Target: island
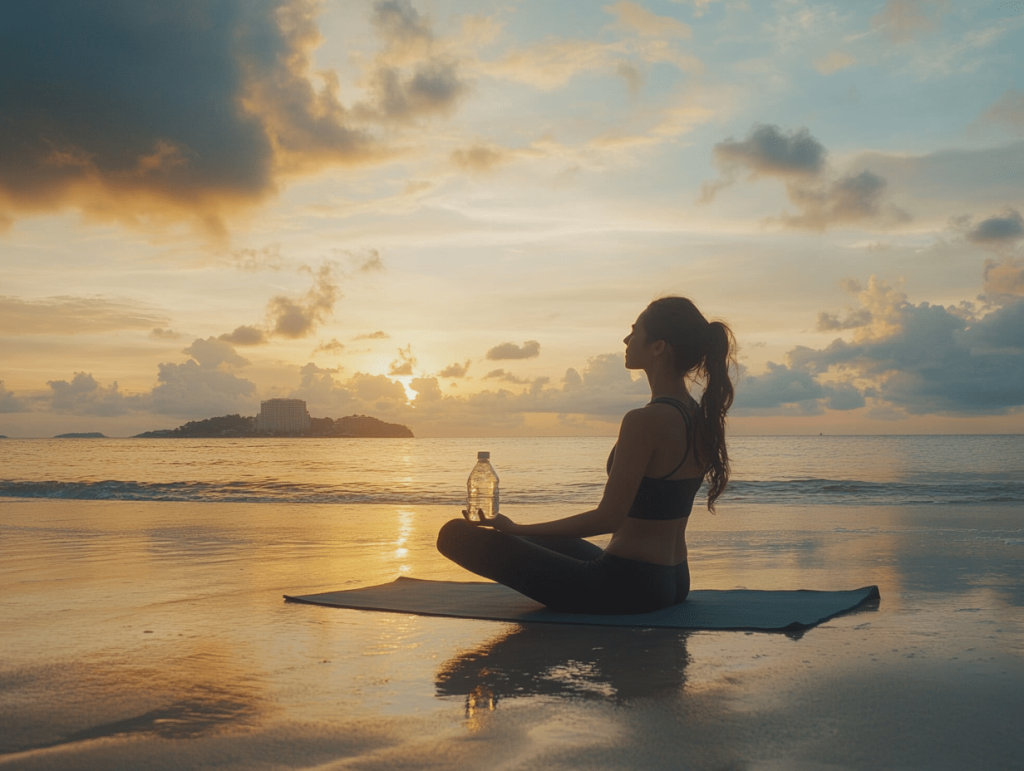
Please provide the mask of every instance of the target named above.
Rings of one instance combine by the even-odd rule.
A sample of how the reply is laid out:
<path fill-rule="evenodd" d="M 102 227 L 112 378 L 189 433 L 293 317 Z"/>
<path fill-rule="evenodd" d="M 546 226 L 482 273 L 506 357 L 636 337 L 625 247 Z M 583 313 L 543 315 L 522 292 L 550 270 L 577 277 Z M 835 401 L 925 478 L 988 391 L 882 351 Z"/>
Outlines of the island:
<path fill-rule="evenodd" d="M 65 439 L 86 439 L 107 438 L 103 433 L 97 432 L 81 432 L 79 433 L 63 433 L 55 436 L 52 438 Z"/>
<path fill-rule="evenodd" d="M 234 438 L 257 437 L 376 438 L 414 438 L 413 432 L 405 425 L 385 422 L 371 416 L 355 415 L 334 419 L 330 418 L 309 418 L 309 429 L 286 431 L 257 431 L 257 417 L 235 414 L 188 422 L 174 429 L 146 431 L 135 438 Z"/>

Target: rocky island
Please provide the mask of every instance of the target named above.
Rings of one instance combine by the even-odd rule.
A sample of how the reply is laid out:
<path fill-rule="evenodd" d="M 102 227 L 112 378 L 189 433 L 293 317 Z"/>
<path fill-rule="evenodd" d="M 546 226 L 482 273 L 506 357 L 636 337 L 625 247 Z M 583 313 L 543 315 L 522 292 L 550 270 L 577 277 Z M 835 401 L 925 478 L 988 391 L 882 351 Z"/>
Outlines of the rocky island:
<path fill-rule="evenodd" d="M 229 438 L 290 436 L 294 437 L 379 438 L 414 438 L 413 432 L 405 425 L 385 422 L 373 417 L 362 415 L 354 415 L 335 419 L 329 418 L 309 418 L 309 428 L 293 431 L 271 431 L 257 430 L 257 418 L 253 416 L 242 416 L 235 414 L 188 422 L 174 429 L 149 431 L 139 434 L 136 438 Z"/>

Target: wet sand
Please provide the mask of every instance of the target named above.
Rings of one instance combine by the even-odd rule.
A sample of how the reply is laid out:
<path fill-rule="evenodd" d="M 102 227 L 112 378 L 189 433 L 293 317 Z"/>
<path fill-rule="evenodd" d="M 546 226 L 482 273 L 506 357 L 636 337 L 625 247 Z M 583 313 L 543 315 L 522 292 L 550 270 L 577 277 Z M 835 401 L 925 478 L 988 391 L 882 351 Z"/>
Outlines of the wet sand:
<path fill-rule="evenodd" d="M 24 769 L 585 768 L 610 769 L 1009 769 L 1024 766 L 1024 577 L 1024 523 L 1014 507 L 787 509 L 722 506 L 718 517 L 698 514 L 691 525 L 692 573 L 699 588 L 839 589 L 878 583 L 883 598 L 877 607 L 842 617 L 800 635 L 530 626 L 332 609 L 283 603 L 283 593 L 308 593 L 387 582 L 397 575 L 469 580 L 434 552 L 432 535 L 452 512 L 433 508 L 7 500 L 0 504 L 0 643 L 0 768 Z M 508 511 L 527 521 L 552 512 Z"/>

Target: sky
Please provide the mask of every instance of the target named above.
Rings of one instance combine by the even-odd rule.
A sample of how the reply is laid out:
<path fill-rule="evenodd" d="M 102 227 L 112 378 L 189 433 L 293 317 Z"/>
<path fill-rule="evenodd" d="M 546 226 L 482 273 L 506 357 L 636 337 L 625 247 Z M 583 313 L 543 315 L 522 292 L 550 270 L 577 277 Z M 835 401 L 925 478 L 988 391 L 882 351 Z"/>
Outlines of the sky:
<path fill-rule="evenodd" d="M 562 0 L 37 0 L 0 9 L 0 434 L 17 438 L 90 430 L 121 437 L 219 415 L 258 413 L 261 399 L 304 398 L 314 418 L 364 414 L 410 426 L 417 436 L 614 435 L 622 415 L 650 397 L 644 377 L 624 369 L 622 338 L 651 299 L 677 293 L 731 326 L 738 342 L 737 397 L 728 425 L 736 435 L 1024 433 L 1024 1 L 617 0 L 609 3 Z"/>

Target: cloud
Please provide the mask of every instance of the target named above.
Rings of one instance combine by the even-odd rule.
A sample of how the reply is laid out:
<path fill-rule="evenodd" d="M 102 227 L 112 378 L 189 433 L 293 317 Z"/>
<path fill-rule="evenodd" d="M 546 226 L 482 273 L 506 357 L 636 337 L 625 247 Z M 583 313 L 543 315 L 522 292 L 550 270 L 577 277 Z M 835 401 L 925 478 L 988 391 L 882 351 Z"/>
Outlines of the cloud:
<path fill-rule="evenodd" d="M 1024 238 L 1024 219 L 1019 212 L 1012 208 L 1007 207 L 1002 216 L 991 217 L 980 222 L 966 234 L 966 238 L 969 242 L 985 246 L 998 246 L 1011 245 Z"/>
<path fill-rule="evenodd" d="M 464 364 L 454 363 L 450 365 L 438 373 L 438 377 L 453 379 L 460 379 L 465 377 L 472 360 L 467 359 Z"/>
<path fill-rule="evenodd" d="M 497 369 L 491 371 L 484 375 L 484 379 L 496 379 L 515 384 L 528 384 L 532 381 L 528 378 L 519 377 L 503 369 Z"/>
<path fill-rule="evenodd" d="M 487 172 L 509 161 L 514 157 L 512 153 L 504 148 L 489 144 L 477 143 L 465 148 L 457 149 L 451 153 L 450 158 L 453 165 L 464 170 L 474 172 Z"/>
<path fill-rule="evenodd" d="M 896 206 L 882 204 L 887 184 L 885 179 L 865 169 L 858 174 L 849 175 L 823 185 L 814 185 L 791 183 L 787 185 L 788 198 L 803 211 L 797 215 L 782 214 L 781 221 L 789 227 L 814 230 L 824 230 L 835 225 L 886 220 L 893 223 L 910 221 L 910 215 Z"/>
<path fill-rule="evenodd" d="M 884 8 L 871 19 L 872 28 L 880 32 L 886 39 L 895 44 L 909 42 L 921 34 L 938 29 L 942 8 L 945 4 L 944 0 L 888 0 Z"/>
<path fill-rule="evenodd" d="M 335 338 L 331 338 L 331 340 L 327 342 L 322 342 L 314 349 L 313 354 L 322 352 L 329 353 L 338 353 L 343 350 L 345 346 Z"/>
<path fill-rule="evenodd" d="M 643 73 L 631 62 L 625 60 L 621 60 L 616 63 L 615 70 L 616 74 L 624 80 L 630 95 L 635 98 L 641 91 L 643 87 L 645 79 Z"/>
<path fill-rule="evenodd" d="M 257 327 L 244 325 L 238 327 L 230 333 L 226 333 L 219 336 L 218 339 L 232 345 L 249 346 L 261 345 L 268 342 L 265 332 Z"/>
<path fill-rule="evenodd" d="M 136 408 L 140 401 L 139 397 L 126 396 L 120 392 L 116 382 L 106 387 L 100 385 L 90 373 L 77 372 L 70 382 L 63 380 L 46 382 L 51 390 L 49 407 L 56 412 L 92 415 L 110 417 L 126 414 Z"/>
<path fill-rule="evenodd" d="M 171 3 L 53 0 L 45 3 L 21 3 L 5 8 L 0 40 L 6 72 L 20 75 L 0 80 L 0 114 L 4 115 L 4 150 L 0 155 L 0 212 L 43 212 L 72 207 L 92 218 L 140 226 L 188 218 L 210 234 L 224 234 L 223 216 L 237 207 L 254 204 L 276 191 L 283 175 L 318 169 L 329 163 L 357 164 L 381 158 L 385 153 L 365 130 L 353 124 L 337 96 L 337 77 L 324 72 L 319 89 L 312 79 L 312 52 L 319 41 L 313 0 L 187 0 Z"/>
<path fill-rule="evenodd" d="M 139 404 L 156 413 L 186 418 L 207 417 L 228 414 L 243 414 L 255 410 L 256 385 L 226 370 L 230 368 L 247 366 L 249 362 L 235 352 L 230 343 L 211 337 L 197 340 L 182 352 L 192 357 L 183 363 L 162 363 L 158 365 L 157 385 Z"/>
<path fill-rule="evenodd" d="M 737 415 L 762 413 L 766 411 L 777 413 L 782 407 L 784 412 L 800 415 L 821 414 L 826 408 L 845 411 L 863 407 L 866 403 L 863 395 L 855 388 L 847 384 L 832 385 L 819 383 L 811 371 L 768 362 L 766 371 L 763 375 L 742 377 L 737 383 L 735 407 Z"/>
<path fill-rule="evenodd" d="M 503 360 L 536 358 L 540 353 L 540 342 L 533 340 L 524 342 L 521 347 L 511 342 L 503 343 L 496 346 L 487 351 L 486 358 L 489 360 Z"/>
<path fill-rule="evenodd" d="M 827 149 L 804 128 L 786 132 L 773 125 L 757 124 L 743 141 L 727 140 L 715 146 L 713 151 L 716 163 L 722 171 L 720 179 L 702 183 L 701 201 L 711 202 L 720 190 L 732 184 L 741 172 L 748 171 L 750 180 L 764 176 L 780 178 L 785 182 L 788 199 L 801 210 L 796 214 L 783 213 L 778 219 L 787 227 L 820 231 L 838 225 L 865 222 L 884 224 L 907 222 L 911 217 L 906 211 L 883 201 L 888 183 L 885 178 L 866 169 L 837 177 L 827 171 Z"/>
<path fill-rule="evenodd" d="M 280 244 L 274 244 L 269 246 L 257 249 L 253 248 L 243 248 L 233 250 L 230 255 L 230 262 L 239 269 L 249 272 L 256 272 L 266 270 L 280 271 L 286 264 L 281 252 Z"/>
<path fill-rule="evenodd" d="M 59 335 L 92 334 L 122 330 L 152 329 L 156 325 L 165 325 L 169 320 L 161 314 L 133 302 L 70 296 L 59 296 L 36 300 L 28 300 L 12 297 L 0 296 L 0 329 L 21 334 L 55 334 Z"/>
<path fill-rule="evenodd" d="M 856 63 L 857 59 L 848 53 L 837 51 L 833 51 L 825 56 L 815 60 L 814 65 L 815 69 L 821 74 L 826 76 L 831 75 Z"/>
<path fill-rule="evenodd" d="M 203 365 L 194 360 L 189 360 L 181 364 L 161 363 L 158 367 L 158 383 L 151 392 L 149 403 L 152 411 L 161 414 L 191 419 L 229 414 L 243 414 L 253 412 L 257 407 L 255 383 L 223 370 Z"/>
<path fill-rule="evenodd" d="M 984 267 L 984 297 L 993 304 L 1010 304 L 1014 298 L 1024 297 L 1024 259 L 1017 259 L 1006 257 L 999 261 L 987 260 Z"/>
<path fill-rule="evenodd" d="M 5 388 L 4 381 L 0 380 L 0 414 L 7 413 L 12 413 L 28 411 L 28 408 L 22 401 L 15 397 L 14 393 Z"/>
<path fill-rule="evenodd" d="M 353 340 L 383 340 L 390 339 L 390 335 L 381 330 L 379 330 L 372 333 L 361 334 L 356 336 Z"/>
<path fill-rule="evenodd" d="M 616 25 L 629 30 L 645 37 L 664 38 L 690 38 L 692 34 L 691 28 L 686 24 L 674 18 L 667 16 L 660 16 L 651 12 L 639 4 L 628 0 L 620 0 L 616 3 L 603 7 L 606 12 L 616 17 Z"/>
<path fill-rule="evenodd" d="M 268 324 L 273 334 L 293 339 L 305 337 L 314 332 L 319 324 L 333 313 L 334 304 L 340 296 L 340 291 L 334 280 L 331 266 L 325 262 L 314 274 L 314 284 L 304 297 L 298 299 L 282 295 L 271 298 L 267 308 Z"/>
<path fill-rule="evenodd" d="M 162 339 L 175 340 L 181 338 L 182 334 L 174 330 L 157 327 L 150 332 L 150 336 L 157 339 Z"/>
<path fill-rule="evenodd" d="M 753 177 L 761 175 L 788 177 L 794 176 L 801 177 L 814 176 L 823 170 L 828 152 L 810 133 L 806 127 L 785 133 L 776 125 L 756 124 L 743 141 L 727 140 L 716 145 L 713 151 L 716 162 L 724 169 L 748 169 Z"/>
<path fill-rule="evenodd" d="M 398 348 L 399 358 L 391 362 L 389 366 L 389 374 L 393 376 L 409 376 L 413 374 L 413 370 L 416 364 L 416 359 L 411 352 L 411 343 L 404 348 Z"/>
<path fill-rule="evenodd" d="M 413 378 L 409 386 L 418 394 L 410 403 L 402 383 L 383 375 L 374 376 L 358 373 L 346 381 L 337 380 L 336 372 L 308 364 L 301 369 L 302 383 L 290 396 L 307 400 L 312 415 L 335 415 L 368 412 L 383 419 L 407 423 L 418 430 L 447 433 L 481 431 L 510 430 L 522 425 L 527 413 L 548 413 L 562 415 L 582 415 L 608 422 L 618 421 L 624 412 L 640 405 L 649 394 L 646 382 L 633 380 L 624 366 L 622 354 L 608 354 L 590 358 L 583 370 L 569 369 L 558 386 L 550 384 L 547 378 L 537 378 L 516 394 L 502 388 L 461 396 L 443 395 L 436 377 Z"/>
<path fill-rule="evenodd" d="M 874 278 L 859 296 L 870 317 L 854 333 L 852 340 L 837 339 L 822 350 L 799 346 L 788 353 L 789 369 L 805 374 L 814 373 L 819 383 L 826 373 L 857 387 L 861 394 L 910 414 L 1003 414 L 1024 406 L 1024 300 L 1019 296 L 1006 298 L 1006 303 L 983 315 L 976 315 L 967 308 L 947 308 L 926 303 L 915 305 L 907 301 L 906 296 Z"/>
<path fill-rule="evenodd" d="M 384 272 L 386 269 L 377 249 L 371 249 L 365 259 L 359 264 L 358 271 L 362 273 Z"/>
<path fill-rule="evenodd" d="M 189 355 L 204 368 L 214 369 L 224 365 L 230 367 L 243 367 L 248 365 L 249 361 L 237 353 L 229 342 L 219 339 L 209 337 L 205 339 L 197 339 L 187 348 L 183 349 L 182 353 Z"/>
<path fill-rule="evenodd" d="M 1024 133 L 1024 92 L 1009 87 L 1001 96 L 983 115 L 984 119 L 992 122 L 1003 123 L 1020 132 Z"/>
<path fill-rule="evenodd" d="M 371 22 L 384 44 L 365 77 L 371 91 L 371 100 L 355 107 L 359 116 L 386 123 L 410 123 L 429 116 L 449 113 L 468 90 L 468 84 L 462 75 L 460 62 L 437 46 L 428 20 L 420 15 L 408 0 L 378 0 L 372 7 Z"/>

